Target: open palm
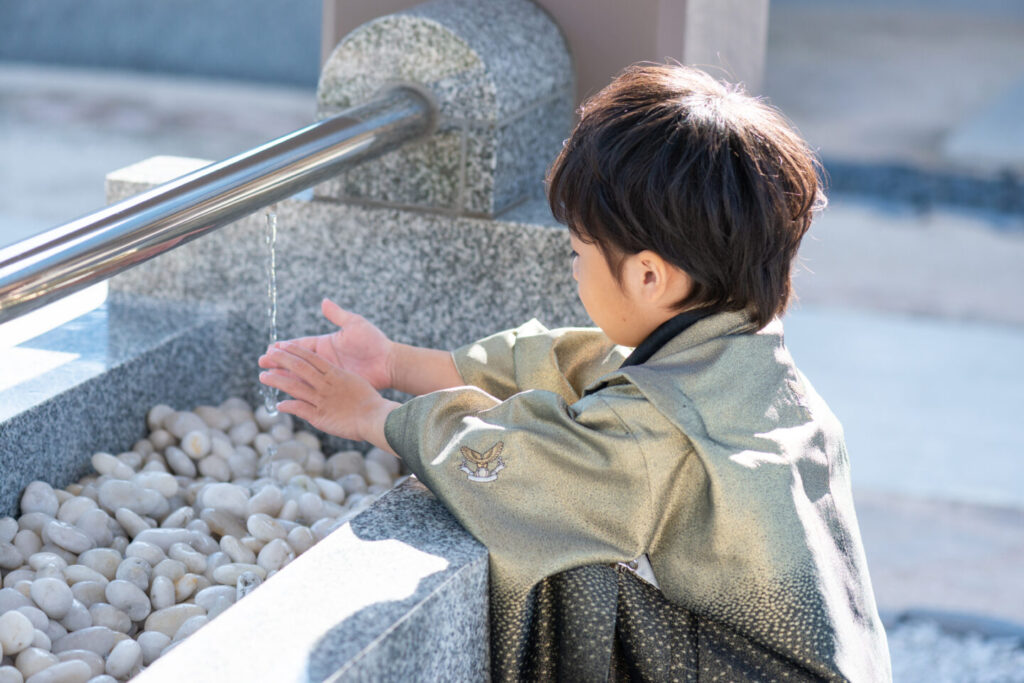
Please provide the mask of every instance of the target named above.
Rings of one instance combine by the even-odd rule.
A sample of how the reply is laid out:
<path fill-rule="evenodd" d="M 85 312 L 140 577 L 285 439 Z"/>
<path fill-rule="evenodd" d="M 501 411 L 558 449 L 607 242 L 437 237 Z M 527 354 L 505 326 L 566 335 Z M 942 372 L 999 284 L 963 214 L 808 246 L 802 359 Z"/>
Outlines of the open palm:
<path fill-rule="evenodd" d="M 308 349 L 330 363 L 347 371 L 360 375 L 378 390 L 390 387 L 392 383 L 391 372 L 391 355 L 393 344 L 378 328 L 360 315 L 346 311 L 328 299 L 322 301 L 322 312 L 329 321 L 338 326 L 339 330 L 327 334 L 298 338 L 291 341 Z M 265 355 L 259 361 L 260 367 L 269 368 L 275 367 L 272 359 Z"/>

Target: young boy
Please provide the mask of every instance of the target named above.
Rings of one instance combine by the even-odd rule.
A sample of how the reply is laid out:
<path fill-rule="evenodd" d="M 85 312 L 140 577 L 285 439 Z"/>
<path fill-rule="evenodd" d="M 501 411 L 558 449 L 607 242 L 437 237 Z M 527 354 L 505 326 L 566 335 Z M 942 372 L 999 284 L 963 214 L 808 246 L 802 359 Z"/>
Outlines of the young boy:
<path fill-rule="evenodd" d="M 569 226 L 573 270 L 582 303 L 598 329 L 547 330 L 535 321 L 449 353 L 393 343 L 368 322 L 325 301 L 323 310 L 338 332 L 276 345 L 261 359 L 262 381 L 292 395 L 279 408 L 338 436 L 365 440 L 396 453 L 491 553 L 492 669 L 497 679 L 794 680 L 884 681 L 890 678 L 886 640 L 875 606 L 851 498 L 847 457 L 839 423 L 792 362 L 779 319 L 790 297 L 790 267 L 820 197 L 814 157 L 775 111 L 695 70 L 677 66 L 633 66 L 583 106 L 581 119 L 549 173 L 549 200 L 555 216 Z M 383 399 L 377 391 L 388 386 L 418 396 L 403 405 Z"/>

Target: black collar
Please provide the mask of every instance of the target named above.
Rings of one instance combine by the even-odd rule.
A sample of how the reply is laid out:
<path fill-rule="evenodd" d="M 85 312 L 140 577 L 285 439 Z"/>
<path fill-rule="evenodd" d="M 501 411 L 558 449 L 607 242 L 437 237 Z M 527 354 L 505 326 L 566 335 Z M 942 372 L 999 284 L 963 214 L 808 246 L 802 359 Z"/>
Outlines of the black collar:
<path fill-rule="evenodd" d="M 667 343 L 699 320 L 710 315 L 711 311 L 704 309 L 695 309 L 680 313 L 666 321 L 658 327 L 634 349 L 632 353 L 625 359 L 620 367 L 624 367 L 643 364 Z"/>

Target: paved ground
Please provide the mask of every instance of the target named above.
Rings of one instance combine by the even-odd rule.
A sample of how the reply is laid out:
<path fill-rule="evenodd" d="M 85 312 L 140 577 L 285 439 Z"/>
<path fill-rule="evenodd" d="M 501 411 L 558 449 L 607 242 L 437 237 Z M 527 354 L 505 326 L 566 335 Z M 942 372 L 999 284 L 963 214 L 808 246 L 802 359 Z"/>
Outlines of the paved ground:
<path fill-rule="evenodd" d="M 880 607 L 890 613 L 912 608 L 937 609 L 1024 622 L 1024 459 L 1016 428 L 1024 372 L 1024 219 L 987 213 L 947 211 L 922 213 L 861 198 L 834 197 L 803 249 L 797 288 L 802 298 L 787 322 L 789 344 L 803 369 L 845 422 L 859 513 Z M 933 167 L 1014 168 L 1023 157 L 1008 141 L 1024 118 L 1004 115 L 1024 74 L 1024 19 L 1016 8 L 998 0 L 977 0 L 968 14 L 958 0 L 935 0 L 933 13 L 914 0 L 866 1 L 853 12 L 836 0 L 773 0 L 766 90 L 825 155 L 852 160 L 901 160 Z M 103 174 L 157 153 L 221 159 L 311 121 L 313 92 L 123 74 L 0 66 L 0 246 L 100 206 Z M 997 147 L 1004 157 L 995 159 L 978 151 Z"/>

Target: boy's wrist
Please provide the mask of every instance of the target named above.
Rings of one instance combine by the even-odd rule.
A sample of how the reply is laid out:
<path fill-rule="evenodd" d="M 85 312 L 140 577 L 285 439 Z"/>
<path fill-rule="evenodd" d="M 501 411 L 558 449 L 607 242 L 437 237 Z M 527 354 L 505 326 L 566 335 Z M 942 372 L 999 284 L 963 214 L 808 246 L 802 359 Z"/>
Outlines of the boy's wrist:
<path fill-rule="evenodd" d="M 359 438 L 395 455 L 386 438 L 385 427 L 388 416 L 402 404 L 381 397 L 366 413 L 363 418 L 359 431 Z"/>

